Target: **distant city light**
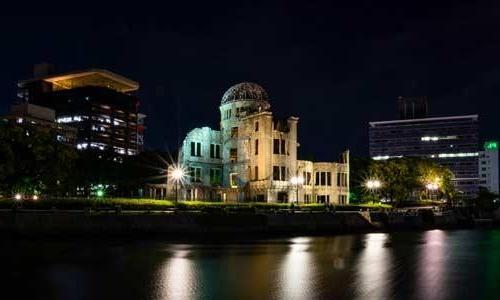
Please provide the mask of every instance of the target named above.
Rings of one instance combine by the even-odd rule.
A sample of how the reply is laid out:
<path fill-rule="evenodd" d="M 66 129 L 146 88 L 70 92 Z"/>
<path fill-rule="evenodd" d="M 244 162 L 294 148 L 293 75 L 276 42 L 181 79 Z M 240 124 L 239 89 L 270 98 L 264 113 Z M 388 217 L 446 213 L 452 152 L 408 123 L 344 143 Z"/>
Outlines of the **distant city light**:
<path fill-rule="evenodd" d="M 440 158 L 447 158 L 464 157 L 474 157 L 479 155 L 479 153 L 477 152 L 472 152 L 470 153 L 443 153 L 437 154 L 437 157 Z M 436 155 L 431 155 L 431 159 L 432 158 L 436 157 Z"/>
<path fill-rule="evenodd" d="M 98 189 L 96 193 L 97 197 L 103 197 L 104 195 L 104 191 L 102 189 Z"/>
<path fill-rule="evenodd" d="M 386 160 L 392 158 L 400 158 L 404 157 L 402 155 L 392 156 L 384 155 L 386 156 L 375 156 L 371 158 L 374 160 Z"/>
<path fill-rule="evenodd" d="M 16 194 L 15 195 L 15 200 L 21 200 L 22 196 L 22 195 L 18 193 Z"/>
<path fill-rule="evenodd" d="M 36 201 L 37 200 L 39 199 L 37 195 L 33 195 L 32 199 Z"/>
<path fill-rule="evenodd" d="M 421 141 L 431 141 L 446 140 L 450 140 L 457 139 L 458 137 L 454 135 L 452 136 L 425 136 L 421 137 Z"/>

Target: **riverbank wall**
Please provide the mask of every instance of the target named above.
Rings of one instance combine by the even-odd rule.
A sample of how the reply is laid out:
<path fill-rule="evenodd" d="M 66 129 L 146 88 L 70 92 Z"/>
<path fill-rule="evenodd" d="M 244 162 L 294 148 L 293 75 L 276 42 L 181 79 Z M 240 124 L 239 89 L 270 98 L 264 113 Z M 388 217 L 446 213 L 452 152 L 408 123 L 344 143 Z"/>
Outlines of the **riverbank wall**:
<path fill-rule="evenodd" d="M 323 234 L 388 231 L 414 229 L 453 228 L 463 227 L 464 223 L 453 213 L 438 216 L 430 215 L 419 215 L 411 216 L 399 214 L 376 212 L 359 212 L 289 213 L 257 213 L 253 214 L 235 213 L 162 212 L 154 213 L 139 212 L 135 213 L 118 212 L 98 213 L 75 213 L 59 211 L 49 212 L 24 212 L 2 211 L 0 215 L 0 233 L 16 235 L 42 235 L 58 236 L 89 235 L 93 236 L 106 235 L 133 235 L 154 234 L 178 236 L 189 235 L 195 235 L 208 236 L 212 234 L 226 234 L 230 235 L 247 234 Z"/>
<path fill-rule="evenodd" d="M 308 233 L 361 232 L 375 230 L 374 226 L 358 213 L 304 213 L 232 214 L 180 213 L 98 213 L 94 214 L 53 212 L 31 212 L 27 213 L 19 212 L 1 212 L 0 217 L 0 232 L 21 235 L 109 235 L 147 234 L 188 235 L 256 233 Z"/>

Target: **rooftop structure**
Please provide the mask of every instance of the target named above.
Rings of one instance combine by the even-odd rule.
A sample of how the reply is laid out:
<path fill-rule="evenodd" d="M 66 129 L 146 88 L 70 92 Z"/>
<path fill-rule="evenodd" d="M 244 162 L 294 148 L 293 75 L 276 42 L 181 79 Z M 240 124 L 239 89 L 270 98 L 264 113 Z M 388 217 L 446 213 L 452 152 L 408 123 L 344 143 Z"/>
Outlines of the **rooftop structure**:
<path fill-rule="evenodd" d="M 35 78 L 18 82 L 18 94 L 19 102 L 39 105 L 50 108 L 55 111 L 56 122 L 72 126 L 78 129 L 76 147 L 80 150 L 90 149 L 101 150 L 111 150 L 120 154 L 134 155 L 143 150 L 144 138 L 144 115 L 139 113 L 139 100 L 135 94 L 139 87 L 138 83 L 122 76 L 106 70 L 98 69 L 91 69 L 60 74 L 47 74 L 48 66 L 37 66 Z"/>

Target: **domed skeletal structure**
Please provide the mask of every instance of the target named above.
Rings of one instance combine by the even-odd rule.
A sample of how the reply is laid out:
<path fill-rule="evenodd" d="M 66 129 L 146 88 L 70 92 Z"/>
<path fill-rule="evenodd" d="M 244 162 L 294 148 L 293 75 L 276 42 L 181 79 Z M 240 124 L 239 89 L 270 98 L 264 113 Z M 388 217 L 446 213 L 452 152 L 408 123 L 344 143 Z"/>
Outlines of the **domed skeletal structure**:
<path fill-rule="evenodd" d="M 251 100 L 259 102 L 269 105 L 268 100 L 268 95 L 266 91 L 259 85 L 255 83 L 247 82 L 242 82 L 231 87 L 225 92 L 222 98 L 221 104 L 224 104 L 236 101 L 245 101 Z"/>

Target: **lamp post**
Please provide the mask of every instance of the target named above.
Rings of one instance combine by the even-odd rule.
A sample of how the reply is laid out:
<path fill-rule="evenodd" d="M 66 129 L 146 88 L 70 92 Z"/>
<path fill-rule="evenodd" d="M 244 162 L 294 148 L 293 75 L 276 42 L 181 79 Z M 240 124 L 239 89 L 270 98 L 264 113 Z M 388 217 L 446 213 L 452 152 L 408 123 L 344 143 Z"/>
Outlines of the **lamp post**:
<path fill-rule="evenodd" d="M 382 184 L 382 183 L 380 180 L 376 179 L 367 179 L 365 183 L 365 187 L 371 192 L 378 196 L 377 193 L 380 188 L 381 188 Z"/>
<path fill-rule="evenodd" d="M 290 180 L 291 184 L 295 186 L 296 192 L 296 203 L 298 206 L 299 194 L 299 185 L 302 185 L 304 182 L 304 178 L 301 176 L 293 176 Z"/>
<path fill-rule="evenodd" d="M 430 200 L 432 200 L 433 193 L 439 189 L 439 184 L 436 182 L 430 182 L 432 183 L 427 183 L 425 187 L 427 189 Z"/>
<path fill-rule="evenodd" d="M 178 186 L 179 182 L 183 180 L 185 175 L 185 173 L 183 169 L 181 167 L 177 166 L 175 167 L 174 167 L 171 173 L 172 178 L 175 184 L 175 200 L 176 204 L 178 200 Z"/>

